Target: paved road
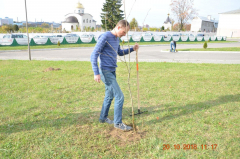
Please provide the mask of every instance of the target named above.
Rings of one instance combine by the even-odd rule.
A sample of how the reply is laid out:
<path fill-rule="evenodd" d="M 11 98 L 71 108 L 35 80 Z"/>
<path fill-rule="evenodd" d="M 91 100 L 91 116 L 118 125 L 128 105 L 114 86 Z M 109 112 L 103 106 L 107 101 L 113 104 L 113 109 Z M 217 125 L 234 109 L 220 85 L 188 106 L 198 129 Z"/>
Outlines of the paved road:
<path fill-rule="evenodd" d="M 185 52 L 171 53 L 163 50 L 169 49 L 169 45 L 161 45 L 157 46 L 141 46 L 139 53 L 139 61 L 154 62 L 176 62 L 199 63 L 213 63 L 234 64 L 240 64 L 240 52 Z M 32 60 L 49 60 L 80 61 L 89 61 L 91 53 L 94 48 L 73 48 L 69 49 L 58 49 L 36 50 L 32 50 Z M 16 59 L 19 60 L 28 60 L 28 51 L 0 51 L 0 60 Z M 240 42 L 236 43 L 215 43 L 209 44 L 208 48 L 232 47 L 240 47 Z M 176 45 L 178 49 L 189 48 L 202 48 L 202 44 L 184 44 L 180 45 Z M 131 53 L 131 61 L 135 61 L 135 53 Z"/>

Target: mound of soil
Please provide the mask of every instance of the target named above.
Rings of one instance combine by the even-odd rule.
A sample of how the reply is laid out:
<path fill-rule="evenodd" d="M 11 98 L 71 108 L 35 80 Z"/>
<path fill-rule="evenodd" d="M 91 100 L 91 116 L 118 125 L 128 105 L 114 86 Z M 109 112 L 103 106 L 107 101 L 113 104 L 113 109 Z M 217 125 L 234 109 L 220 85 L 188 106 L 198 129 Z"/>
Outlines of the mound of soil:
<path fill-rule="evenodd" d="M 43 71 L 43 72 L 56 71 L 60 70 L 62 69 L 58 68 L 55 69 L 51 67 L 48 68 Z"/>
<path fill-rule="evenodd" d="M 137 130 L 138 126 L 136 129 L 136 131 L 129 131 L 125 132 L 119 129 L 117 129 L 113 127 L 110 130 L 108 137 L 110 137 L 118 140 L 120 145 L 124 146 L 126 143 L 130 143 L 139 141 L 140 139 L 144 138 L 144 137 L 146 134 L 146 132 L 142 132 Z M 130 123 L 129 126 L 132 126 Z"/>

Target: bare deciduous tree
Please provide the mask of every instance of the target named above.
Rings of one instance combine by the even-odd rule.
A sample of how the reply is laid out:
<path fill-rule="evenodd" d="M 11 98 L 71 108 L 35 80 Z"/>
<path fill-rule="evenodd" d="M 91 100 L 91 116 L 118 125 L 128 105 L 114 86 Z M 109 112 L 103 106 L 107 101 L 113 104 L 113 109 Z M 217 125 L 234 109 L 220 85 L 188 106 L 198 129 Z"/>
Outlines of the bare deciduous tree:
<path fill-rule="evenodd" d="M 196 15 L 197 15 L 197 10 L 193 8 L 194 2 L 194 0 L 171 0 L 171 5 L 170 3 L 171 8 L 171 12 L 172 11 L 174 15 L 177 19 L 179 26 L 179 30 L 182 30 L 185 24 Z"/>

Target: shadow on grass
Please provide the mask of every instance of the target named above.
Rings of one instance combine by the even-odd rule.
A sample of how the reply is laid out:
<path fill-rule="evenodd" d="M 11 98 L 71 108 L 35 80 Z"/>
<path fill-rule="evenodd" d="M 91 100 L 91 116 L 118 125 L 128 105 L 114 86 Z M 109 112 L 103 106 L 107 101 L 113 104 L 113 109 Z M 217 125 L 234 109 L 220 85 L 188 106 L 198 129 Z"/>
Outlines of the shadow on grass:
<path fill-rule="evenodd" d="M 48 128 L 52 127 L 57 128 L 68 127 L 72 125 L 78 125 L 93 124 L 94 122 L 98 122 L 98 120 L 100 112 L 98 111 L 93 111 L 95 112 L 81 113 L 74 113 L 68 114 L 65 118 L 51 119 L 33 121 L 29 122 L 27 121 L 23 123 L 15 123 L 12 125 L 0 125 L 0 133 L 10 134 L 23 131 L 27 131 L 40 128 Z M 144 123 L 147 124 L 153 124 L 157 122 L 161 122 L 165 120 L 169 120 L 173 119 L 178 118 L 184 115 L 188 115 L 193 113 L 197 111 L 199 111 L 220 105 L 221 104 L 232 102 L 240 102 L 240 94 L 235 94 L 237 95 L 229 95 L 217 97 L 219 98 L 215 100 L 211 100 L 194 104 L 188 104 L 183 106 L 177 107 L 167 108 L 163 110 L 159 110 L 155 111 L 153 110 L 160 107 L 161 106 L 149 107 L 147 108 L 149 112 L 136 117 L 136 118 L 141 117 L 152 116 L 150 115 L 158 114 L 164 111 L 168 111 L 169 115 L 164 116 L 166 117 L 161 118 L 158 120 L 151 120 Z M 175 114 L 171 116 L 171 112 L 173 112 L 176 110 L 180 110 L 180 113 Z M 131 114 L 124 113 L 124 118 L 131 118 L 129 115 Z M 162 105 L 165 107 L 169 107 L 173 105 L 166 104 L 168 105 Z"/>
<path fill-rule="evenodd" d="M 154 120 L 147 121 L 146 124 L 153 124 L 157 122 L 161 122 L 166 120 L 170 120 L 181 117 L 181 116 L 193 114 L 195 112 L 205 110 L 210 108 L 215 107 L 222 104 L 233 102 L 240 102 L 240 94 L 235 94 L 237 95 L 229 95 L 221 96 L 214 100 L 204 101 L 206 102 L 201 102 L 194 104 L 187 104 L 183 106 L 177 107 L 166 108 L 166 109 L 154 111 L 154 109 L 158 108 L 161 106 L 150 107 L 147 109 L 151 112 L 146 114 L 147 115 L 158 114 L 164 111 L 167 111 L 169 115 L 164 116 L 163 118 L 159 118 L 159 120 L 154 119 Z M 173 115 L 170 113 L 176 111 L 176 110 L 181 111 L 178 113 Z M 169 106 L 171 105 L 162 105 L 165 107 Z"/>

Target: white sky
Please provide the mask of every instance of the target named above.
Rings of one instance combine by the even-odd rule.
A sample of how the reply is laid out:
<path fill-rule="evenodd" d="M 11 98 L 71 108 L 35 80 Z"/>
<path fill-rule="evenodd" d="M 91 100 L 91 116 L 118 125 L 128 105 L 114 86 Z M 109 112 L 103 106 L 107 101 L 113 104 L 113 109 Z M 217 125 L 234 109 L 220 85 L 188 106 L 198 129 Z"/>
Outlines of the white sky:
<path fill-rule="evenodd" d="M 144 24 L 148 24 L 152 27 L 161 27 L 163 23 L 166 19 L 169 12 L 170 12 L 170 17 L 174 15 L 171 14 L 170 4 L 171 0 L 126 0 L 126 15 L 129 15 L 130 9 L 134 6 L 127 21 L 131 21 L 132 17 L 137 19 L 139 25 L 142 25 L 145 18 L 146 17 Z M 64 21 L 64 16 L 69 13 L 73 12 L 78 1 L 79 0 L 27 0 L 28 18 L 29 21 L 38 21 L 55 22 L 59 22 Z M 219 19 L 218 13 L 220 13 L 238 9 L 240 9 L 240 0 L 194 0 L 194 8 L 198 9 L 199 16 L 206 16 L 211 14 L 212 18 Z M 13 18 L 14 21 L 17 21 L 17 16 L 19 21 L 25 21 L 25 5 L 24 0 L 0 0 L 0 18 L 4 18 L 6 17 Z M 100 14 L 102 11 L 103 4 L 106 0 L 80 0 L 80 3 L 82 3 L 85 9 L 85 13 L 90 13 L 97 22 L 97 24 L 101 24 Z M 146 18 L 147 13 L 151 7 L 151 10 Z M 123 6 L 121 10 L 124 10 Z M 135 5 L 133 5 L 135 1 Z"/>

